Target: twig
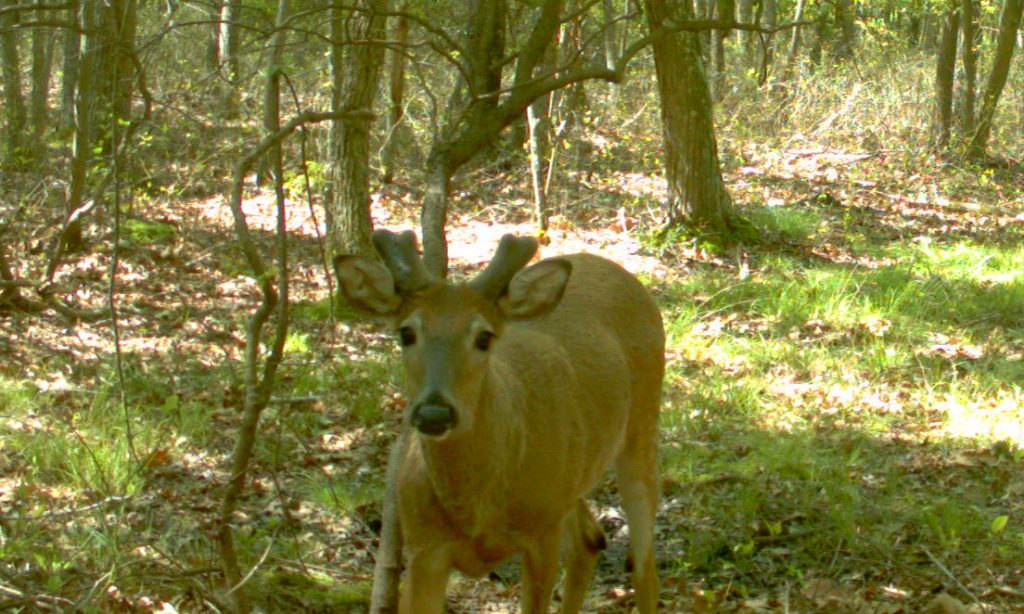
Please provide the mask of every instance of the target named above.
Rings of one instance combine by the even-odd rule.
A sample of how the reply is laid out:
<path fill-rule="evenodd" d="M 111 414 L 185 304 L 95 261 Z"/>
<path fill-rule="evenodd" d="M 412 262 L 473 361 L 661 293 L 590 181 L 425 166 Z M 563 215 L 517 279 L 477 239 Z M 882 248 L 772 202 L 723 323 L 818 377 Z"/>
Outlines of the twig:
<path fill-rule="evenodd" d="M 276 537 L 276 533 L 270 536 L 269 542 L 258 560 L 241 580 L 227 591 L 228 596 L 232 595 L 237 590 L 243 587 L 252 577 L 265 561 L 269 554 L 275 542 Z"/>
<path fill-rule="evenodd" d="M 398 610 L 399 583 L 402 570 L 402 558 L 403 538 L 398 520 L 397 503 L 397 473 L 405 454 L 408 437 L 408 432 L 402 429 L 389 454 L 386 476 L 386 489 L 383 502 L 381 534 L 375 564 L 372 589 L 370 614 L 394 614 Z"/>
<path fill-rule="evenodd" d="M 135 447 L 135 440 L 130 410 L 125 389 L 125 374 L 116 296 L 117 286 L 117 270 L 120 262 L 121 214 L 121 172 L 120 168 L 121 148 L 114 146 L 111 159 L 111 173 L 113 185 L 113 239 L 107 295 L 108 305 L 115 357 L 115 366 L 118 382 L 118 394 L 125 426 L 125 435 L 130 457 L 138 470 L 142 468 Z M 121 49 L 119 45 L 115 49 L 115 60 L 113 64 L 113 83 L 118 83 L 120 78 L 119 71 Z M 111 134 L 116 136 L 118 132 L 118 119 L 115 112 L 111 117 Z M 125 134 L 123 138 L 128 139 L 130 135 Z"/>
<path fill-rule="evenodd" d="M 115 503 L 124 503 L 133 497 L 127 496 L 113 495 L 115 496 L 109 496 L 99 501 L 82 507 L 63 510 L 48 511 L 38 515 L 28 516 L 19 514 L 15 515 L 8 515 L 0 516 L 0 519 L 7 521 L 36 521 L 76 515 L 94 510 Z"/>
<path fill-rule="evenodd" d="M 984 611 L 988 608 L 963 584 L 962 584 L 958 578 L 933 555 L 927 547 L 921 546 L 922 550 L 932 562 L 945 575 L 978 606 Z"/>

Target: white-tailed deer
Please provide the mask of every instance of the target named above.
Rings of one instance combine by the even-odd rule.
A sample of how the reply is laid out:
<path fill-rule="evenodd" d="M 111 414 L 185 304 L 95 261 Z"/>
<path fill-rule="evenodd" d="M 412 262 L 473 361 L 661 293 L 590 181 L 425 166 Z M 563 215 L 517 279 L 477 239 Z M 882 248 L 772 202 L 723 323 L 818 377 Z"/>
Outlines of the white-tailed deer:
<path fill-rule="evenodd" d="M 451 568 L 478 577 L 513 555 L 523 555 L 522 611 L 527 614 L 547 614 L 562 552 L 566 569 L 561 612 L 579 612 L 605 537 L 583 498 L 613 464 L 629 527 L 631 569 L 637 608 L 641 614 L 654 614 L 659 599 L 654 548 L 654 523 L 658 497 L 657 452 L 659 407 L 664 365 L 664 334 L 659 309 L 638 280 L 614 262 L 586 253 L 549 259 L 524 268 L 537 250 L 536 239 L 503 236 L 493 261 L 466 285 L 452 285 L 428 277 L 418 254 L 414 234 L 377 231 L 372 239 L 385 264 L 358 257 L 339 256 L 334 263 L 343 294 L 355 307 L 393 322 L 402 346 L 407 380 L 407 444 L 397 472 L 398 511 L 407 567 L 401 588 L 400 611 L 404 614 L 441 614 L 444 610 L 446 585 Z"/>

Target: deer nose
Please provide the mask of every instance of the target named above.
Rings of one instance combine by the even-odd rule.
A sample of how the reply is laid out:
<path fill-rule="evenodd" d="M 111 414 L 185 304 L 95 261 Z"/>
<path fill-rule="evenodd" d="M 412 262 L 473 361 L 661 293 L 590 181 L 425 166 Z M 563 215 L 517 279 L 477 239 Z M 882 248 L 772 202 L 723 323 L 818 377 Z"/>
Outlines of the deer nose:
<path fill-rule="evenodd" d="M 428 402 L 415 407 L 412 417 L 412 424 L 423 434 L 434 436 L 440 436 L 455 425 L 456 419 L 454 410 L 450 405 L 433 402 Z"/>

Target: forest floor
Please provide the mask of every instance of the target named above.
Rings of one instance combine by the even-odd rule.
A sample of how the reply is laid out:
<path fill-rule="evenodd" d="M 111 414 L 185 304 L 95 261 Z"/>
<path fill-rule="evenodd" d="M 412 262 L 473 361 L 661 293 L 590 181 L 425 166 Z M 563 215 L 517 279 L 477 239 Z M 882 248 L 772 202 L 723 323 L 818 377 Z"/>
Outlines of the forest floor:
<path fill-rule="evenodd" d="M 663 476 L 658 548 L 665 612 L 1024 612 L 1024 175 L 1018 170 L 963 167 L 904 152 L 849 153 L 807 143 L 785 150 L 749 145 L 725 178 L 740 210 L 765 232 L 756 244 L 723 248 L 711 236 L 660 243 L 653 238 L 665 185 L 655 176 L 618 172 L 587 178 L 558 193 L 546 255 L 588 250 L 619 261 L 647 282 L 662 307 L 669 339 L 661 457 Z M 75 324 L 53 314 L 0 313 L 0 610 L 163 612 L 225 610 L 213 530 L 239 417 L 245 323 L 259 292 L 235 248 L 228 212 L 221 197 L 149 204 L 124 223 L 116 282 L 121 358 L 117 360 L 110 321 Z M 391 333 L 357 319 L 332 300 L 316 224 L 324 217 L 297 198 L 290 206 L 292 323 L 280 385 L 262 422 L 260 443 L 237 523 L 238 548 L 253 574 L 247 587 L 262 611 L 363 612 L 372 569 L 383 467 L 403 402 Z M 449 234 L 455 276 L 470 273 L 487 261 L 501 233 L 531 233 L 524 180 L 488 168 L 460 181 Z M 594 507 L 611 540 L 591 590 L 591 612 L 627 612 L 631 594 L 623 567 L 626 537 L 614 484 L 608 479 L 594 493 Z M 82 308 L 107 306 L 112 237 L 102 212 L 86 234 L 93 249 L 60 270 L 55 281 L 63 296 Z M 453 578 L 450 612 L 512 612 L 518 595 L 517 570 L 507 564 L 484 580 Z M 415 228 L 416 192 L 399 184 L 375 195 L 374 214 L 378 227 Z M 268 192 L 245 202 L 250 224 L 270 254 L 274 204 Z M 10 232 L 27 238 L 20 253 L 45 244 L 50 231 Z M 21 276 L 38 279 L 42 255 L 17 262 Z"/>

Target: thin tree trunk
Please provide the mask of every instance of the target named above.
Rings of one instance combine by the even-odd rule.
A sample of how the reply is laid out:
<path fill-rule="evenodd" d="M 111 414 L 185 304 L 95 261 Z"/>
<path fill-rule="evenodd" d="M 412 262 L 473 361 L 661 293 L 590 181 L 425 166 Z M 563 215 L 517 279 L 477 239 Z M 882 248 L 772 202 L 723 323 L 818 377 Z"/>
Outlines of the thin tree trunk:
<path fill-rule="evenodd" d="M 340 121 L 339 139 L 334 161 L 337 180 L 334 189 L 335 200 L 331 203 L 333 226 L 330 230 L 334 253 L 372 254 L 369 178 L 370 119 L 345 119 Z M 341 110 L 367 109 L 373 107 L 384 50 L 382 46 L 373 42 L 383 40 L 386 33 L 387 0 L 361 0 L 348 18 L 347 28 L 357 43 L 347 50 L 345 88 L 341 101 Z"/>
<path fill-rule="evenodd" d="M 942 35 L 936 61 L 935 96 L 936 103 L 933 124 L 933 142 L 936 149 L 941 151 L 948 147 L 952 122 L 953 87 L 959 24 L 959 13 L 957 7 L 949 7 L 946 12 L 943 22 Z"/>
<path fill-rule="evenodd" d="M 402 568 L 402 553 L 403 541 L 397 508 L 397 473 L 405 453 L 409 433 L 401 430 L 390 452 L 386 472 L 386 489 L 383 502 L 380 539 L 376 558 L 371 595 L 370 614 L 396 614 L 398 609 L 400 579 Z"/>
<path fill-rule="evenodd" d="M 852 59 L 856 45 L 857 31 L 855 22 L 856 12 L 854 0 L 837 0 L 834 4 L 834 17 L 836 26 L 838 30 L 838 37 L 834 51 L 834 58 L 837 63 Z"/>
<path fill-rule="evenodd" d="M 981 158 L 985 155 L 997 104 L 1006 83 L 1024 7 L 1024 0 L 1005 0 L 1000 19 L 1000 25 L 996 48 L 993 57 L 993 63 L 982 99 L 982 106 L 975 131 L 968 147 L 968 152 L 971 157 Z"/>
<path fill-rule="evenodd" d="M 544 161 L 546 157 L 547 144 L 549 136 L 548 97 L 542 97 L 531 104 L 527 109 L 527 120 L 529 135 L 529 163 L 532 189 L 534 201 L 534 214 L 538 230 L 542 235 L 547 233 L 548 225 L 547 196 L 545 188 L 545 176 Z"/>
<path fill-rule="evenodd" d="M 715 102 L 723 100 L 727 87 L 726 78 L 726 65 L 725 42 L 731 34 L 731 30 L 716 30 L 712 32 L 713 77 L 711 87 Z M 721 21 L 730 22 L 735 21 L 735 0 L 716 0 L 716 18 Z"/>
<path fill-rule="evenodd" d="M 961 16 L 962 22 L 962 49 L 963 83 L 960 89 L 962 102 L 961 107 L 961 134 L 969 140 L 974 131 L 976 107 L 978 44 L 978 30 L 976 22 L 977 8 L 975 4 L 977 0 L 962 0 Z"/>
<path fill-rule="evenodd" d="M 220 53 L 220 4 L 213 2 L 205 8 L 210 22 L 206 43 L 205 56 L 206 65 L 210 75 L 215 76 L 220 73 L 220 64 L 221 60 Z M 214 87 L 214 91 L 218 102 L 222 96 L 220 89 L 220 84 L 218 80 Z"/>
<path fill-rule="evenodd" d="M 446 224 L 450 184 L 453 171 L 444 159 L 444 155 L 434 151 L 428 159 L 426 171 L 426 186 L 421 216 L 422 236 L 424 267 L 432 274 L 444 276 L 447 271 L 448 253 L 446 235 Z"/>
<path fill-rule="evenodd" d="M 772 73 L 774 61 L 774 35 L 770 34 L 763 37 L 764 45 L 762 67 L 762 81 L 766 83 L 770 74 Z M 763 8 L 762 18 L 760 23 L 767 28 L 774 28 L 777 24 L 778 19 L 777 4 L 776 0 L 762 0 Z"/>
<path fill-rule="evenodd" d="M 75 97 L 78 85 L 81 35 L 76 28 L 68 28 L 63 34 L 63 57 L 61 91 L 61 127 L 70 129 L 75 123 Z M 79 24 L 79 11 L 78 0 L 70 0 L 69 17 L 68 22 Z"/>
<path fill-rule="evenodd" d="M 288 286 L 286 226 L 284 200 L 282 146 L 278 139 L 268 150 L 270 175 L 274 176 L 277 208 L 277 290 L 274 289 L 274 277 L 264 266 L 253 245 L 241 213 L 242 184 L 246 169 L 240 164 L 236 170 L 230 203 L 235 220 L 236 233 L 262 290 L 262 303 L 249 320 L 246 345 L 244 413 L 232 457 L 231 478 L 226 487 L 218 521 L 218 542 L 226 589 L 230 594 L 234 611 L 239 614 L 247 614 L 250 610 L 249 594 L 234 545 L 232 518 L 245 485 L 261 413 L 269 402 L 288 329 Z M 275 135 L 280 127 L 280 117 L 270 115 L 280 110 L 280 101 L 270 101 L 271 96 L 280 96 L 281 58 L 287 35 L 283 27 L 290 12 L 290 0 L 278 0 L 275 32 L 268 44 L 270 51 L 266 75 L 263 125 L 268 135 Z M 261 379 L 259 372 L 263 327 L 273 314 L 276 318 L 273 338 L 267 350 Z"/>
<path fill-rule="evenodd" d="M 17 13 L 8 13 L 0 17 L 0 52 L 4 84 L 4 157 L 8 160 L 14 161 L 23 157 L 26 153 L 24 149 L 25 142 L 24 138 L 27 124 L 27 116 L 21 76 L 20 57 L 18 46 Z M 0 6 L 17 6 L 16 0 L 5 0 Z"/>
<path fill-rule="evenodd" d="M 87 171 L 92 156 L 95 112 L 95 72 L 97 40 L 96 7 L 92 2 L 78 3 L 76 21 L 82 33 L 78 38 L 80 46 L 77 52 L 77 75 L 75 82 L 77 86 L 74 91 L 74 117 L 72 123 L 74 127 L 74 135 L 70 168 L 70 180 L 66 202 L 69 219 L 73 218 L 73 213 L 81 206 L 85 195 Z M 82 226 L 80 219 L 74 219 L 68 226 L 63 239 L 63 244 L 57 247 L 58 251 L 70 252 L 79 251 L 83 248 Z"/>
<path fill-rule="evenodd" d="M 751 23 L 754 15 L 754 0 L 738 0 L 738 21 L 741 23 Z M 749 58 L 750 50 L 752 49 L 755 33 L 745 30 L 739 30 L 738 35 L 739 45 L 740 51 L 744 59 Z M 743 66 L 748 65 L 744 63 Z"/>
<path fill-rule="evenodd" d="M 620 56 L 617 38 L 617 32 L 618 28 L 614 21 L 617 17 L 612 0 L 602 0 L 602 6 L 604 26 L 604 50 L 605 64 L 609 69 L 614 69 Z"/>
<path fill-rule="evenodd" d="M 235 118 L 239 114 L 240 62 L 239 56 L 240 48 L 240 30 L 237 24 L 240 6 L 239 0 L 223 0 L 220 13 L 220 24 L 219 55 L 224 71 L 225 85 L 221 102 L 224 116 L 230 118 Z"/>
<path fill-rule="evenodd" d="M 789 50 L 784 74 L 783 81 L 787 81 L 798 72 L 799 51 L 801 40 L 801 26 L 795 26 L 792 31 Z M 803 19 L 804 8 L 805 4 L 804 0 L 797 0 L 794 16 L 794 21 L 798 23 Z"/>
<path fill-rule="evenodd" d="M 389 86 L 389 106 L 386 129 L 387 139 L 382 150 L 383 183 L 388 184 L 393 183 L 398 159 L 398 149 L 407 142 L 408 131 L 404 130 L 402 120 L 404 114 L 406 57 L 403 50 L 408 41 L 408 19 L 403 15 L 396 19 L 394 32 L 392 37 L 398 48 L 390 54 Z M 405 12 L 407 5 L 403 4 L 400 11 Z"/>
<path fill-rule="evenodd" d="M 49 30 L 38 28 L 32 32 L 32 70 L 31 117 L 33 141 L 33 158 L 36 164 L 44 162 L 46 141 L 45 134 L 49 124 L 49 108 L 48 101 L 51 67 L 52 63 L 53 35 Z M 38 18 L 43 19 L 45 15 L 41 10 Z"/>

